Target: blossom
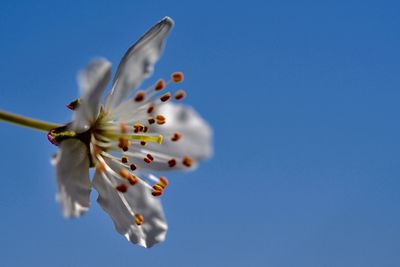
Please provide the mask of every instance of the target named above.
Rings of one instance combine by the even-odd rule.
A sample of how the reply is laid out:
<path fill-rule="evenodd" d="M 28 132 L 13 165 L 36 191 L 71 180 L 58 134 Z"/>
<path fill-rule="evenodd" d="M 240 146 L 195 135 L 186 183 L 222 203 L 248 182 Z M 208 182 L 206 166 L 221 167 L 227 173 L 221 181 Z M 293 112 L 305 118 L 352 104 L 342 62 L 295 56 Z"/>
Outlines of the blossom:
<path fill-rule="evenodd" d="M 91 187 L 95 188 L 99 195 L 97 201 L 113 220 L 116 230 L 130 241 L 144 247 L 150 247 L 165 239 L 167 226 L 159 198 L 164 192 L 169 182 L 164 176 L 156 176 L 150 173 L 157 171 L 194 169 L 199 160 L 209 157 L 211 153 L 211 130 L 207 123 L 190 107 L 176 103 L 184 98 L 185 92 L 178 89 L 174 94 L 166 91 L 168 85 L 181 83 L 184 77 L 182 72 L 174 72 L 168 82 L 160 79 L 152 86 L 144 90 L 138 89 L 143 79 L 152 73 L 153 66 L 160 56 L 165 40 L 173 25 L 173 21 L 167 17 L 155 25 L 131 47 L 127 51 L 117 68 L 110 93 L 106 96 L 104 106 L 101 102 L 101 97 L 111 77 L 111 64 L 103 58 L 94 60 L 77 77 L 82 96 L 68 106 L 75 111 L 71 123 L 52 130 L 47 134 L 50 141 L 59 146 L 59 151 L 53 159 L 56 171 L 58 189 L 57 198 L 66 217 L 78 217 L 88 210 Z M 90 181 L 89 172 L 90 167 L 96 168 L 94 178 Z"/>

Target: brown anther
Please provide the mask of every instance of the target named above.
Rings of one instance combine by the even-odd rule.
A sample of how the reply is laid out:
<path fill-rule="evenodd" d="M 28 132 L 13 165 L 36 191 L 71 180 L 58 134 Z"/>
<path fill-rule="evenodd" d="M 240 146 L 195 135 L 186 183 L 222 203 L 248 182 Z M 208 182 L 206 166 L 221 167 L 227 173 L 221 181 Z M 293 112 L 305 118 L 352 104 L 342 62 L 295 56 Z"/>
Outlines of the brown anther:
<path fill-rule="evenodd" d="M 171 96 L 171 95 L 169 92 L 160 97 L 160 100 L 163 102 L 165 102 L 169 100 Z"/>
<path fill-rule="evenodd" d="M 163 90 L 165 87 L 165 83 L 163 79 L 159 79 L 161 80 L 158 80 L 154 87 L 155 90 L 158 91 Z"/>
<path fill-rule="evenodd" d="M 160 191 L 154 190 L 153 192 L 152 190 L 152 195 L 156 197 L 161 196 L 162 195 L 162 191 Z"/>
<path fill-rule="evenodd" d="M 144 221 L 144 217 L 140 214 L 135 214 L 134 219 L 135 219 L 135 223 L 139 226 L 142 225 L 143 221 Z"/>
<path fill-rule="evenodd" d="M 121 185 L 116 186 L 116 188 L 119 192 L 123 193 L 127 192 L 128 187 L 124 184 L 119 184 Z"/>
<path fill-rule="evenodd" d="M 130 166 L 130 169 L 133 171 L 137 169 L 137 166 L 136 165 L 132 163 Z"/>
<path fill-rule="evenodd" d="M 176 92 L 175 95 L 175 99 L 178 100 L 182 100 L 186 95 L 185 91 L 181 90 L 180 90 Z"/>
<path fill-rule="evenodd" d="M 127 179 L 131 186 L 132 185 L 136 185 L 138 182 L 138 178 L 136 176 L 132 175 Z"/>
<path fill-rule="evenodd" d="M 171 168 L 175 166 L 177 162 L 176 161 L 175 159 L 172 159 L 168 161 L 169 168 L 170 166 Z"/>
<path fill-rule="evenodd" d="M 144 126 L 142 124 L 138 123 L 137 123 L 133 125 L 134 129 L 134 131 L 135 133 L 142 132 L 144 128 Z"/>
<path fill-rule="evenodd" d="M 175 132 L 171 138 L 171 141 L 175 142 L 179 140 L 182 136 L 180 133 L 176 132 Z"/>
<path fill-rule="evenodd" d="M 164 188 L 169 184 L 169 182 L 167 178 L 163 176 L 160 176 L 159 181 L 159 183 L 158 184 Z"/>
<path fill-rule="evenodd" d="M 157 184 L 153 185 L 154 192 L 155 191 L 163 191 L 164 188 L 161 186 Z"/>
<path fill-rule="evenodd" d="M 158 120 L 165 120 L 166 118 L 162 115 L 157 115 L 156 118 Z"/>
<path fill-rule="evenodd" d="M 154 124 L 155 123 L 155 119 L 151 117 L 150 116 L 147 120 L 149 124 Z"/>
<path fill-rule="evenodd" d="M 146 158 L 145 156 L 144 161 L 149 164 L 153 161 L 147 157 Z"/>
<path fill-rule="evenodd" d="M 106 168 L 106 167 L 105 163 L 101 162 L 98 162 L 96 166 L 96 171 L 100 173 L 101 173 L 105 172 Z"/>
<path fill-rule="evenodd" d="M 148 157 L 146 158 L 149 158 L 152 162 L 154 159 L 154 157 L 150 154 L 145 155 Z"/>
<path fill-rule="evenodd" d="M 139 143 L 143 146 L 146 146 L 147 144 L 147 142 L 146 141 L 142 141 Z"/>
<path fill-rule="evenodd" d="M 148 133 L 149 131 L 149 127 L 145 126 L 144 125 L 143 131 L 144 133 Z"/>
<path fill-rule="evenodd" d="M 122 134 L 124 134 L 128 132 L 128 127 L 126 123 L 120 123 L 120 130 Z"/>
<path fill-rule="evenodd" d="M 172 73 L 171 77 L 174 83 L 179 83 L 183 81 L 184 79 L 184 74 L 181 72 L 175 72 L 173 73 Z"/>
<path fill-rule="evenodd" d="M 186 166 L 187 167 L 191 167 L 193 163 L 193 159 L 191 157 L 187 156 L 185 156 L 182 161 L 182 164 Z"/>
<path fill-rule="evenodd" d="M 130 143 L 128 139 L 124 138 L 119 138 L 119 142 L 118 147 L 120 147 L 123 151 L 127 151 L 129 148 Z"/>
<path fill-rule="evenodd" d="M 127 156 L 123 156 L 121 159 L 121 162 L 125 164 L 128 163 L 129 159 Z"/>
<path fill-rule="evenodd" d="M 155 108 L 154 105 L 150 105 L 147 110 L 148 115 L 149 114 L 153 112 Z"/>
<path fill-rule="evenodd" d="M 139 91 L 136 95 L 134 99 L 136 102 L 140 102 L 144 100 L 145 96 L 145 93 L 143 91 Z"/>

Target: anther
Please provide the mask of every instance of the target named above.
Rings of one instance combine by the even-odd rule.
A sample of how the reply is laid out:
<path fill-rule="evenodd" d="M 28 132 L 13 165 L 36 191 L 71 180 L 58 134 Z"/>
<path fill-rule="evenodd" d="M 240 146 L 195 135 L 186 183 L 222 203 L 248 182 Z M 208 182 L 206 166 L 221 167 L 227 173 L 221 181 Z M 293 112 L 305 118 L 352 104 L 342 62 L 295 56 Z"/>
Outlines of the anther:
<path fill-rule="evenodd" d="M 175 132 L 171 138 L 171 141 L 175 142 L 179 140 L 182 136 L 180 133 L 176 132 Z"/>
<path fill-rule="evenodd" d="M 147 120 L 149 124 L 154 124 L 155 123 L 155 119 L 151 117 L 150 116 Z"/>
<path fill-rule="evenodd" d="M 171 168 L 175 166 L 177 162 L 176 161 L 175 159 L 172 159 L 168 161 L 169 168 L 170 166 Z"/>
<path fill-rule="evenodd" d="M 125 134 L 126 133 L 128 132 L 128 127 L 126 123 L 120 123 L 120 129 L 121 133 Z"/>
<path fill-rule="evenodd" d="M 116 188 L 119 192 L 123 193 L 127 192 L 128 187 L 124 184 L 119 184 L 121 185 L 116 186 Z"/>
<path fill-rule="evenodd" d="M 136 176 L 132 175 L 127 179 L 130 184 L 131 186 L 132 184 L 132 186 L 137 184 L 138 182 L 138 178 Z"/>
<path fill-rule="evenodd" d="M 156 116 L 157 122 L 157 124 L 160 125 L 165 124 L 166 120 L 164 116 L 162 115 L 158 115 Z"/>
<path fill-rule="evenodd" d="M 121 168 L 123 169 L 120 169 L 119 174 L 121 177 L 128 180 L 131 176 L 130 172 L 126 169 L 125 168 Z"/>
<path fill-rule="evenodd" d="M 162 191 L 153 190 L 152 193 L 153 196 L 157 197 L 162 195 Z"/>
<path fill-rule="evenodd" d="M 134 219 L 135 219 L 135 223 L 139 226 L 142 225 L 143 221 L 144 221 L 144 217 L 140 214 L 135 214 Z"/>
<path fill-rule="evenodd" d="M 186 95 L 185 91 L 181 90 L 180 90 L 176 92 L 175 95 L 175 99 L 178 100 L 182 100 Z"/>
<path fill-rule="evenodd" d="M 136 95 L 134 99 L 137 103 L 138 102 L 143 101 L 145 97 L 145 93 L 143 91 L 139 91 Z"/>
<path fill-rule="evenodd" d="M 146 146 L 147 144 L 147 142 L 146 141 L 142 141 L 139 143 L 143 146 Z"/>
<path fill-rule="evenodd" d="M 154 105 L 150 105 L 147 110 L 148 115 L 149 114 L 153 112 L 155 108 Z"/>
<path fill-rule="evenodd" d="M 161 186 L 157 184 L 155 184 L 154 186 L 153 184 L 153 189 L 156 191 L 163 191 L 164 188 Z"/>
<path fill-rule="evenodd" d="M 160 176 L 159 181 L 159 183 L 158 183 L 161 187 L 165 188 L 169 183 L 168 179 L 166 177 L 162 176 Z"/>
<path fill-rule="evenodd" d="M 127 156 L 123 156 L 121 159 L 121 162 L 125 164 L 128 163 L 129 159 Z"/>
<path fill-rule="evenodd" d="M 137 169 L 137 166 L 136 165 L 132 163 L 130 166 L 130 169 L 133 171 Z"/>
<path fill-rule="evenodd" d="M 122 150 L 126 152 L 127 151 L 128 151 L 130 143 L 128 139 L 124 138 L 119 138 L 119 142 L 118 147 L 122 149 Z"/>
<path fill-rule="evenodd" d="M 171 95 L 169 92 L 160 97 L 160 99 L 163 103 L 164 102 L 168 101 L 171 96 Z"/>
<path fill-rule="evenodd" d="M 147 154 L 145 158 L 144 159 L 145 162 L 149 164 L 150 163 L 154 160 L 153 156 L 151 154 Z"/>
<path fill-rule="evenodd" d="M 187 167 L 191 167 L 193 163 L 193 159 L 191 157 L 187 156 L 185 156 L 182 161 L 182 164 L 186 166 Z"/>
<path fill-rule="evenodd" d="M 184 79 L 184 74 L 181 72 L 176 72 L 172 73 L 171 77 L 173 82 L 175 83 L 179 83 L 183 81 Z"/>
<path fill-rule="evenodd" d="M 154 87 L 155 90 L 158 91 L 163 90 L 165 87 L 165 83 L 163 79 L 159 79 L 161 80 L 158 80 Z"/>
<path fill-rule="evenodd" d="M 149 127 L 145 126 L 144 125 L 143 131 L 144 133 L 148 133 L 149 131 Z"/>
<path fill-rule="evenodd" d="M 137 133 L 143 131 L 144 127 L 142 124 L 138 123 L 137 123 L 133 125 L 134 129 L 134 132 Z"/>

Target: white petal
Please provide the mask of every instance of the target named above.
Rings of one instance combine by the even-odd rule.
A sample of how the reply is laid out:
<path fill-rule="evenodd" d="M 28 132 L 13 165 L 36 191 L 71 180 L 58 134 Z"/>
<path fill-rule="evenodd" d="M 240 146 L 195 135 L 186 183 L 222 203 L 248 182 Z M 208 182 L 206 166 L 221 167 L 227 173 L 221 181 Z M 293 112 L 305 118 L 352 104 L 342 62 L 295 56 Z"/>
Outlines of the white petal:
<path fill-rule="evenodd" d="M 102 174 L 96 173 L 92 184 L 99 194 L 97 201 L 102 207 L 111 217 L 115 225 L 116 230 L 127 238 L 131 242 L 144 247 L 151 247 L 157 243 L 162 242 L 165 238 L 167 229 L 160 201 L 156 197 L 152 196 L 150 190 L 140 183 L 134 186 L 129 186 L 127 193 L 119 193 L 114 187 L 119 183 L 112 177 L 108 177 L 111 181 L 107 180 L 103 175 L 107 175 L 106 173 Z M 135 224 L 134 214 L 141 214 L 144 218 L 144 223 L 139 226 Z"/>
<path fill-rule="evenodd" d="M 133 89 L 140 85 L 143 79 L 152 74 L 153 66 L 158 59 L 161 53 L 165 39 L 173 25 L 173 21 L 168 17 L 166 17 L 159 22 L 146 33 L 132 46 L 128 50 L 122 58 L 117 70 L 113 83 L 113 87 L 111 93 L 108 95 L 106 103 L 106 110 L 108 111 L 116 106 L 129 96 Z"/>
<path fill-rule="evenodd" d="M 76 131 L 81 132 L 88 130 L 98 116 L 101 96 L 105 89 L 111 77 L 111 63 L 104 59 L 95 59 L 78 75 L 78 81 L 81 92 L 80 104 L 75 112 L 75 114 L 71 128 Z"/>
<path fill-rule="evenodd" d="M 154 143 L 149 143 L 146 148 L 152 152 L 156 152 L 154 156 L 157 157 L 157 153 L 168 155 L 175 158 L 180 158 L 186 156 L 190 156 L 195 161 L 196 161 L 208 158 L 212 155 L 212 130 L 206 121 L 191 107 L 179 104 L 167 103 L 157 108 L 157 114 L 163 114 L 166 118 L 166 123 L 162 125 L 152 127 L 151 132 L 155 131 L 163 135 L 163 141 L 161 145 Z M 171 169 L 166 164 L 162 164 L 150 166 L 150 163 L 149 168 L 160 170 Z M 178 132 L 183 136 L 176 142 L 171 142 L 171 137 L 174 132 Z M 178 164 L 173 170 L 180 166 Z"/>
<path fill-rule="evenodd" d="M 89 175 L 89 165 L 88 152 L 86 146 L 81 141 L 72 139 L 61 142 L 59 152 L 57 156 L 54 160 L 54 163 L 56 167 L 57 183 L 58 189 L 57 199 L 60 203 L 65 217 L 77 217 L 84 213 L 89 207 L 90 184 Z"/>

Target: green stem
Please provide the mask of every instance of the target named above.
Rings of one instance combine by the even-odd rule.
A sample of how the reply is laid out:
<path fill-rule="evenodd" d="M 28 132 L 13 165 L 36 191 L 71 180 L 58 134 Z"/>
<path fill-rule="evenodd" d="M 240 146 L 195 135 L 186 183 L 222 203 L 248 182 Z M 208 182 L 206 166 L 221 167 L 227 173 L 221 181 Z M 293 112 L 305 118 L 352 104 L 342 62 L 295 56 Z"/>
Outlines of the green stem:
<path fill-rule="evenodd" d="M 55 128 L 62 126 L 62 125 L 51 123 L 46 122 L 26 117 L 11 113 L 3 111 L 0 110 L 0 121 L 3 120 L 3 121 L 26 127 L 37 130 L 47 132 Z"/>

